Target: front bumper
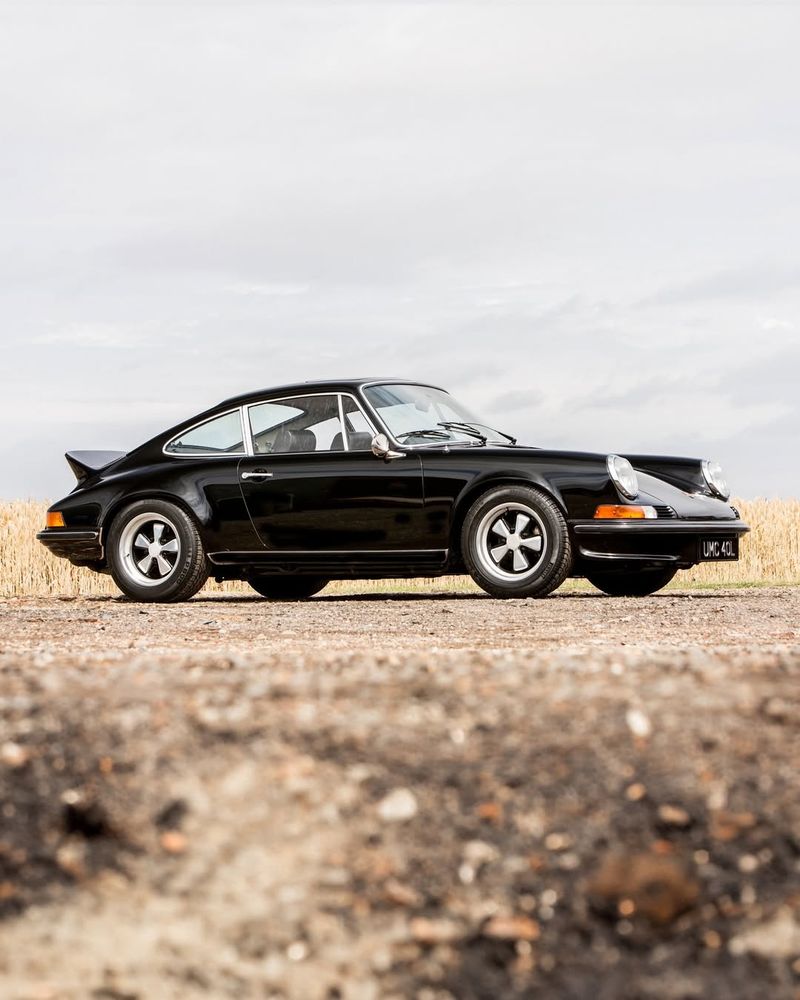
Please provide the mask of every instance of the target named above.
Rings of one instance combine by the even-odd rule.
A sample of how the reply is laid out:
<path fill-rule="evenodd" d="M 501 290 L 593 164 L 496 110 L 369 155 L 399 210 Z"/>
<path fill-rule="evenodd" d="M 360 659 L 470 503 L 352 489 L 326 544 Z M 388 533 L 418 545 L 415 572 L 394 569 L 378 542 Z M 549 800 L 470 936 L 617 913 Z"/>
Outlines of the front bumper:
<path fill-rule="evenodd" d="M 99 529 L 50 528 L 37 533 L 36 538 L 50 550 L 54 555 L 65 558 L 77 565 L 84 565 L 95 566 L 103 560 L 104 553 Z"/>
<path fill-rule="evenodd" d="M 595 562 L 611 561 L 641 564 L 672 565 L 682 569 L 697 564 L 700 560 L 699 548 L 701 539 L 711 537 L 741 537 L 751 529 L 740 519 L 728 520 L 693 521 L 676 519 L 672 520 L 594 520 L 573 522 L 571 526 L 579 559 Z"/>

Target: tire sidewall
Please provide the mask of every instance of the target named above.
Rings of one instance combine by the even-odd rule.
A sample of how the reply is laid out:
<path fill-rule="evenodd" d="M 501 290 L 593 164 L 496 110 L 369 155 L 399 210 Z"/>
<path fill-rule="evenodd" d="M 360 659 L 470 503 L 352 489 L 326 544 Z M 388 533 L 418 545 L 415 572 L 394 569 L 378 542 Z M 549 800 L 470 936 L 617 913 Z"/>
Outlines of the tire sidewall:
<path fill-rule="evenodd" d="M 464 520 L 461 535 L 461 551 L 469 572 L 478 585 L 495 597 L 526 597 L 549 593 L 563 582 L 565 560 L 569 565 L 570 545 L 565 519 L 553 500 L 535 488 L 511 485 L 490 489 L 473 503 Z M 505 581 L 486 572 L 477 554 L 477 533 L 483 517 L 493 508 L 506 502 L 523 504 L 534 513 L 545 529 L 544 550 L 535 573 L 517 583 Z"/>
<path fill-rule="evenodd" d="M 184 599 L 184 592 L 190 580 L 197 575 L 198 560 L 202 559 L 205 565 L 205 557 L 196 527 L 184 510 L 176 505 L 164 500 L 140 500 L 130 504 L 116 515 L 109 532 L 107 544 L 107 560 L 111 574 L 117 586 L 127 597 L 140 602 L 165 602 Z M 141 585 L 129 576 L 123 565 L 120 549 L 120 540 L 126 525 L 135 517 L 144 513 L 150 513 L 163 516 L 174 526 L 180 545 L 178 565 L 175 571 L 162 583 L 151 586 Z"/>

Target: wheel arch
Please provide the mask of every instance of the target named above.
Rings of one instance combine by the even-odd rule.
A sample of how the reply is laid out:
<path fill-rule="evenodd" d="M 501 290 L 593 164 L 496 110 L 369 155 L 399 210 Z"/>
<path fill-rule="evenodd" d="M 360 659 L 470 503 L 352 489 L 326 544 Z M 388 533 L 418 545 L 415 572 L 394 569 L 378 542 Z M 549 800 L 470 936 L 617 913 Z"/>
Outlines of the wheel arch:
<path fill-rule="evenodd" d="M 180 509 L 190 517 L 204 542 L 203 531 L 206 521 L 203 515 L 211 511 L 198 512 L 185 498 L 164 490 L 154 489 L 148 489 L 124 494 L 114 499 L 104 511 L 100 526 L 101 530 L 101 538 L 105 547 L 112 524 L 122 510 L 134 503 L 146 500 L 155 500 L 170 503 Z"/>
<path fill-rule="evenodd" d="M 492 472 L 475 478 L 462 491 L 455 500 L 451 519 L 450 538 L 451 553 L 460 563 L 462 559 L 461 544 L 461 533 L 465 517 L 475 500 L 492 489 L 505 486 L 520 486 L 537 489 L 555 502 L 566 519 L 568 515 L 566 506 L 559 490 L 543 476 L 534 474 L 524 475 L 517 472 Z"/>

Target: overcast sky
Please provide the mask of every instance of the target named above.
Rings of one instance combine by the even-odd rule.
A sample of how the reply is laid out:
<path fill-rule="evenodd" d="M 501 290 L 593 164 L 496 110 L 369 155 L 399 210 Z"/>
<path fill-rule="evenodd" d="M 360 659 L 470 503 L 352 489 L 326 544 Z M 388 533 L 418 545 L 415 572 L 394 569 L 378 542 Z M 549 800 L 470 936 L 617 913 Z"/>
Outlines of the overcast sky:
<path fill-rule="evenodd" d="M 234 393 L 289 381 L 341 375 L 398 375 L 443 384 L 500 427 L 535 445 L 605 451 L 661 451 L 722 459 L 737 495 L 800 495 L 800 6 L 767 4 L 503 4 L 147 2 L 0 2 L 0 497 L 59 497 L 75 484 L 62 456 L 66 448 L 131 448 L 157 431 Z"/>

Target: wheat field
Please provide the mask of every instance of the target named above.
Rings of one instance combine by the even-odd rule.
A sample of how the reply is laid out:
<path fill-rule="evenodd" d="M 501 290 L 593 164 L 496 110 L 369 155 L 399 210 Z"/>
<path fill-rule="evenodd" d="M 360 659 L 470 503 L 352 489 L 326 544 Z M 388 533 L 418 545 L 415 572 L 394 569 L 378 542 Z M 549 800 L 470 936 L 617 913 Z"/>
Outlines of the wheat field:
<path fill-rule="evenodd" d="M 735 501 L 752 530 L 742 543 L 739 563 L 705 564 L 680 574 L 672 586 L 684 587 L 800 584 L 800 500 L 790 499 Z M 109 576 L 74 567 L 68 561 L 51 556 L 34 537 L 44 523 L 45 503 L 32 501 L 0 502 L 0 597 L 57 596 L 63 597 L 117 595 L 118 591 Z M 467 576 L 432 580 L 340 582 L 331 583 L 328 590 L 348 593 L 393 590 L 436 591 L 476 589 Z M 251 592 L 246 585 L 237 583 L 219 585 L 212 582 L 205 587 L 208 592 Z"/>

